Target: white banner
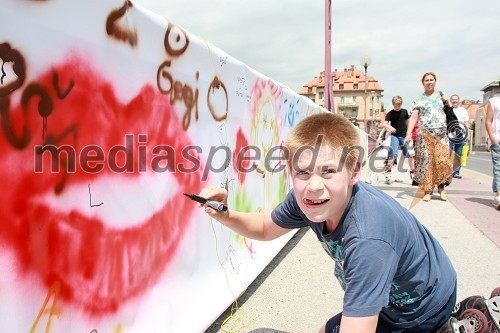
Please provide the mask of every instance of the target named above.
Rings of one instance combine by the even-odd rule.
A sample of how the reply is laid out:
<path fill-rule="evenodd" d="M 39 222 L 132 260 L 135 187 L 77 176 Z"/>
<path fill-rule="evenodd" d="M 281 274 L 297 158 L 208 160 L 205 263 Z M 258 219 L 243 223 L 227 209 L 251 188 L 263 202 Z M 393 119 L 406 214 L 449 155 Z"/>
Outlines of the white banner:
<path fill-rule="evenodd" d="M 284 198 L 289 186 L 280 147 L 290 128 L 307 115 L 321 111 L 313 102 L 253 70 L 216 47 L 130 1 L 98 0 L 3 0 L 0 15 L 0 57 L 2 64 L 0 87 L 0 167 L 2 174 L 0 242 L 0 317 L 3 332 L 138 332 L 203 332 L 239 296 L 289 239 L 291 234 L 272 242 L 258 242 L 243 238 L 210 218 L 182 193 L 198 193 L 206 185 L 213 184 L 228 187 L 230 209 L 269 212 Z"/>

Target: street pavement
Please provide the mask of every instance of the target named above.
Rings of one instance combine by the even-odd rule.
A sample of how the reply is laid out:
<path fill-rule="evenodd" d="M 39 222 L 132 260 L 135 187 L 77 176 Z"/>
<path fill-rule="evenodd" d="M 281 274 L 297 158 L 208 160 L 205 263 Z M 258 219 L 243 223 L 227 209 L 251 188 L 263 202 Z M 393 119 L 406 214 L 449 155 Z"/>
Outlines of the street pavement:
<path fill-rule="evenodd" d="M 297 232 L 290 241 L 241 296 L 238 303 L 242 310 L 240 314 L 240 323 L 250 323 L 237 332 L 267 333 L 294 332 L 316 332 L 332 316 L 341 311 L 343 292 L 333 274 L 333 262 L 324 251 L 313 233 L 306 228 Z M 500 212 L 492 206 L 493 193 L 491 187 L 492 177 L 462 167 L 462 179 L 455 179 L 447 189 L 449 200 L 443 203 L 435 193 L 431 202 L 420 202 L 411 209 L 412 213 L 426 226 L 439 241 L 451 259 L 458 275 L 458 300 L 473 295 L 482 295 L 488 297 L 493 289 L 500 286 Z M 383 174 L 372 174 L 372 183 L 393 197 L 405 207 L 409 208 L 418 187 L 411 186 L 410 174 L 393 169 L 393 179 L 401 178 L 402 182 L 395 182 L 390 185 L 383 183 Z M 219 317 L 206 332 L 211 333 L 224 332 L 220 325 L 230 314 L 229 309 Z"/>

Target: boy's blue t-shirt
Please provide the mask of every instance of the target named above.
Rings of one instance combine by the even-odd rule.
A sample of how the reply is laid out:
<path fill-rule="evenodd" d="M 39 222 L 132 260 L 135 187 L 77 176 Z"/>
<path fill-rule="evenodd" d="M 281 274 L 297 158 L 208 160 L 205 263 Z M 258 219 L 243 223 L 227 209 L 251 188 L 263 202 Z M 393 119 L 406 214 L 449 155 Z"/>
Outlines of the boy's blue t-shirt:
<path fill-rule="evenodd" d="M 456 283 L 456 273 L 448 257 L 438 242 L 422 224 L 405 208 L 392 198 L 373 186 L 359 182 L 354 186 L 351 199 L 339 225 L 333 232 L 325 235 L 324 222 L 318 223 L 308 220 L 298 206 L 293 189 L 289 192 L 285 200 L 272 211 L 272 219 L 279 226 L 292 229 L 309 226 L 316 234 L 324 249 L 335 260 L 335 274 L 345 292 L 343 306 L 343 315 L 355 317 L 375 315 L 380 312 L 380 317 L 398 327 L 415 327 L 438 312 L 447 302 L 455 289 Z"/>

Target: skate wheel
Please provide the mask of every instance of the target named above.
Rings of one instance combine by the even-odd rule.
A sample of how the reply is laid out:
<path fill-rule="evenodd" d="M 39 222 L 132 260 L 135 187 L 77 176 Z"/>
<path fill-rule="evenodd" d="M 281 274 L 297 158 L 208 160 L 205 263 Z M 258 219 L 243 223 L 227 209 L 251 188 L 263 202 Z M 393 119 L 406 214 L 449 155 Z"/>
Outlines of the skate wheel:
<path fill-rule="evenodd" d="M 498 287 L 494 289 L 491 293 L 490 298 L 492 298 L 496 296 L 500 296 L 500 287 Z"/>
<path fill-rule="evenodd" d="M 476 309 L 467 309 L 461 316 L 462 322 L 465 321 L 469 323 L 469 327 L 473 329 L 471 332 L 478 333 L 485 333 L 487 325 L 487 319 L 485 315 L 480 311 Z M 469 332 L 469 330 L 465 331 Z"/>

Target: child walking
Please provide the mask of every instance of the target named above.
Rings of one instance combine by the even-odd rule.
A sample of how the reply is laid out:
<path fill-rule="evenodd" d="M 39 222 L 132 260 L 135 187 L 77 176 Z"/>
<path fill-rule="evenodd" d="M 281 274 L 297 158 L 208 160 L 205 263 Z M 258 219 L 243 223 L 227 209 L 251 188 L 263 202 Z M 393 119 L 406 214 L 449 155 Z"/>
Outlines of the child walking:
<path fill-rule="evenodd" d="M 392 99 L 393 109 L 387 113 L 384 123 L 385 130 L 391 134 L 391 148 L 388 153 L 388 161 L 384 175 L 387 183 L 391 184 L 392 167 L 398 154 L 398 149 L 401 148 L 403 154 L 402 163 L 407 157 L 410 168 L 410 175 L 412 176 L 415 171 L 414 156 L 414 150 L 410 152 L 405 144 L 405 140 L 408 121 L 410 117 L 408 111 L 402 108 L 402 103 L 403 101 L 401 96 L 394 96 Z"/>

